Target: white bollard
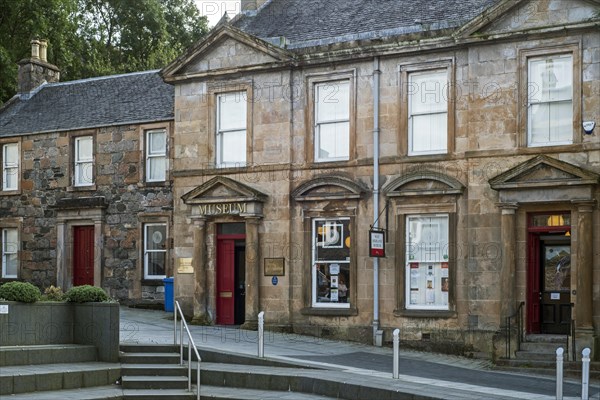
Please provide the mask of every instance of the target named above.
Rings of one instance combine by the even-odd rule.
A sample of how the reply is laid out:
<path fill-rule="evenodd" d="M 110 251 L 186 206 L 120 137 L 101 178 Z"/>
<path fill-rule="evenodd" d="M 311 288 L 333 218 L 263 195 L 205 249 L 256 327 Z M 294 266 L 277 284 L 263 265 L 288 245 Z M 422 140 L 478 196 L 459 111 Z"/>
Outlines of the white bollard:
<path fill-rule="evenodd" d="M 264 311 L 261 311 L 258 315 L 258 357 L 263 358 L 264 358 Z"/>
<path fill-rule="evenodd" d="M 590 356 L 591 351 L 589 348 L 585 348 L 582 352 L 582 400 L 589 400 L 589 388 Z"/>
<path fill-rule="evenodd" d="M 561 346 L 556 351 L 556 400 L 563 400 L 563 360 L 564 350 Z"/>
<path fill-rule="evenodd" d="M 400 330 L 396 328 L 393 332 L 393 379 L 399 379 L 399 336 Z"/>

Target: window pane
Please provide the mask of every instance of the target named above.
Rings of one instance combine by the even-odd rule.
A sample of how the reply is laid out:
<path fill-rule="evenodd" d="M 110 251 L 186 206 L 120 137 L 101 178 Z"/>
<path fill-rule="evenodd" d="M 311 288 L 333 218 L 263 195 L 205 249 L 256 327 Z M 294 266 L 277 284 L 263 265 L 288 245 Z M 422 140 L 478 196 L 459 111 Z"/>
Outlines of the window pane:
<path fill-rule="evenodd" d="M 18 250 L 18 235 L 16 229 L 6 229 L 2 232 L 4 232 L 3 245 L 3 252 L 8 253 L 16 253 Z"/>
<path fill-rule="evenodd" d="M 228 132 L 220 134 L 221 142 L 221 163 L 233 163 L 244 164 L 246 161 L 246 131 L 235 131 L 233 132 Z"/>
<path fill-rule="evenodd" d="M 166 250 L 166 225 L 146 225 L 146 241 L 145 245 L 147 250 Z"/>
<path fill-rule="evenodd" d="M 87 162 L 82 163 L 77 163 L 75 169 L 75 184 L 79 186 L 91 185 L 93 182 L 93 163 Z"/>
<path fill-rule="evenodd" d="M 147 265 L 146 263 L 147 271 L 146 275 L 149 276 L 155 275 L 160 276 L 165 276 L 165 270 L 166 252 L 150 252 L 146 254 Z"/>
<path fill-rule="evenodd" d="M 322 124 L 317 127 L 319 133 L 318 138 L 319 144 L 318 142 L 319 159 L 334 158 L 349 158 L 349 122 L 342 122 L 340 123 L 334 123 Z"/>
<path fill-rule="evenodd" d="M 348 298 L 350 294 L 349 279 L 349 263 L 320 263 L 315 264 L 316 272 L 316 303 L 348 303 Z"/>
<path fill-rule="evenodd" d="M 92 141 L 91 137 L 76 138 L 77 149 L 76 160 L 79 161 L 87 161 L 92 160 L 93 156 Z"/>
<path fill-rule="evenodd" d="M 149 132 L 148 137 L 149 135 L 149 146 L 148 153 L 152 155 L 159 154 L 166 154 L 166 134 L 163 130 L 159 132 Z"/>
<path fill-rule="evenodd" d="M 4 146 L 4 166 L 7 167 L 14 167 L 18 165 L 19 158 L 18 155 L 18 145 L 16 144 L 8 144 Z"/>
<path fill-rule="evenodd" d="M 221 130 L 242 129 L 246 129 L 246 113 L 247 107 L 246 92 L 236 92 L 232 93 L 222 94 L 218 96 L 219 106 L 219 124 L 218 129 Z"/>
<path fill-rule="evenodd" d="M 153 157 L 147 160 L 149 164 L 148 173 L 148 180 L 155 181 L 164 181 L 166 178 L 166 157 Z"/>
<path fill-rule="evenodd" d="M 437 263 L 409 262 L 407 266 L 407 308 L 424 308 L 447 309 L 448 305 L 449 281 L 449 264 L 446 262 Z"/>
<path fill-rule="evenodd" d="M 550 110 L 549 114 L 551 119 L 549 123 L 550 127 L 550 142 L 571 142 L 573 137 L 573 108 L 571 100 L 566 102 L 550 103 Z"/>
<path fill-rule="evenodd" d="M 413 217 L 408 217 L 407 230 L 407 259 L 416 262 L 423 262 L 448 261 L 448 216 L 415 216 Z"/>
<path fill-rule="evenodd" d="M 18 189 L 18 168 L 5 168 L 3 172 L 3 189 L 6 190 L 14 190 Z"/>
<path fill-rule="evenodd" d="M 572 84 L 573 80 L 572 61 L 571 55 L 532 59 L 529 63 L 528 89 L 530 102 L 569 100 L 572 99 Z"/>
<path fill-rule="evenodd" d="M 540 104 L 534 104 L 530 106 L 528 120 L 530 140 L 529 139 L 529 144 L 543 144 L 549 142 L 550 119 L 549 110 L 550 108 L 548 103 L 542 103 Z"/>
<path fill-rule="evenodd" d="M 409 105 L 410 109 L 410 114 L 424 113 L 445 112 L 447 109 L 447 100 L 448 96 L 447 91 L 447 74 L 446 70 L 431 72 L 415 73 L 409 74 L 409 82 L 408 93 L 410 97 Z"/>
<path fill-rule="evenodd" d="M 316 88 L 315 105 L 316 109 L 316 121 L 317 123 L 321 122 L 343 120 L 349 119 L 349 112 L 350 86 L 348 81 L 343 81 L 339 82 L 331 82 L 317 85 Z"/>
<path fill-rule="evenodd" d="M 409 127 L 411 134 L 411 153 L 430 152 L 442 152 L 447 150 L 447 113 L 436 114 L 412 116 L 409 121 Z"/>
<path fill-rule="evenodd" d="M 245 234 L 245 223 L 227 223 L 223 224 L 218 224 L 218 235 L 222 235 Z"/>

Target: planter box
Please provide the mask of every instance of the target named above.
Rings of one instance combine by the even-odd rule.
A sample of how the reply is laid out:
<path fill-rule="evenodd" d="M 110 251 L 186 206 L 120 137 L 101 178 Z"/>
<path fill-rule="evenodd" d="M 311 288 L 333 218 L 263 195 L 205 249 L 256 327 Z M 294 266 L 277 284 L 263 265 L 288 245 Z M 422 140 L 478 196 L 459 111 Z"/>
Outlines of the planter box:
<path fill-rule="evenodd" d="M 98 361 L 117 362 L 119 355 L 119 303 L 81 303 L 44 302 L 30 303 L 10 302 L 2 301 L 0 305 L 8 305 L 8 314 L 0 314 L 0 346 L 64 344 L 87 344 L 96 346 L 98 353 Z"/>

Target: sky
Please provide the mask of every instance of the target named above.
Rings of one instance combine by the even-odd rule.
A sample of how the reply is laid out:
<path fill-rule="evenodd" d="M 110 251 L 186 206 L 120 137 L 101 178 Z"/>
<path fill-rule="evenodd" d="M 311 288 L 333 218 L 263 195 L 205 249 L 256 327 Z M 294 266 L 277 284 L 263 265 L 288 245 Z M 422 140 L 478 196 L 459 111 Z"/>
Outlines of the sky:
<path fill-rule="evenodd" d="M 226 11 L 231 19 L 236 14 L 240 11 L 240 0 L 195 0 L 196 3 L 202 15 L 208 17 L 209 26 L 211 27 L 215 25 Z"/>

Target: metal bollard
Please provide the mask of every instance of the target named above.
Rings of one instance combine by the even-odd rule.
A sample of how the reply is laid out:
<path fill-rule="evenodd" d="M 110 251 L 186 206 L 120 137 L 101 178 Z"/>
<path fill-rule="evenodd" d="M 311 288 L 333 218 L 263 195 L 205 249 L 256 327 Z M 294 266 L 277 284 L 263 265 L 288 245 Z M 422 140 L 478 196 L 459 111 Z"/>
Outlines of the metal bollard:
<path fill-rule="evenodd" d="M 261 311 L 258 315 L 258 357 L 263 358 L 264 358 L 264 311 Z"/>
<path fill-rule="evenodd" d="M 556 349 L 556 400 L 563 400 L 563 362 L 564 348 L 560 347 Z"/>
<path fill-rule="evenodd" d="M 589 383 L 590 361 L 590 355 L 591 351 L 588 347 L 582 350 L 582 400 L 589 400 Z"/>
<path fill-rule="evenodd" d="M 393 332 L 393 379 L 399 379 L 399 336 L 400 330 L 396 328 Z"/>

